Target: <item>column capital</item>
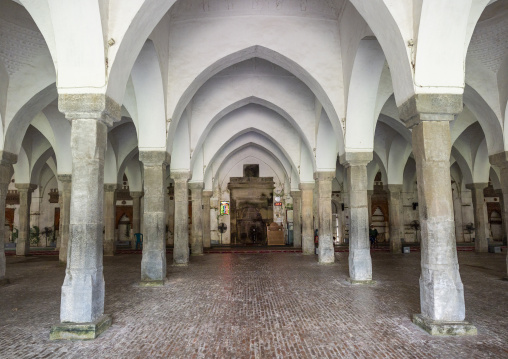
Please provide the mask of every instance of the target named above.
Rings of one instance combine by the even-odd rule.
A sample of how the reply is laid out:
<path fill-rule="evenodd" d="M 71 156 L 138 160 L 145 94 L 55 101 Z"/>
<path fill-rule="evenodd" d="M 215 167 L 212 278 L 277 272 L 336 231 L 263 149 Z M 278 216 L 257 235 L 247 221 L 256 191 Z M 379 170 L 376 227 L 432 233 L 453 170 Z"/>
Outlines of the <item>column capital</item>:
<path fill-rule="evenodd" d="M 340 154 L 339 160 L 342 165 L 347 168 L 349 167 L 356 166 L 365 166 L 372 161 L 373 157 L 373 153 L 371 152 L 347 152 L 341 155 Z"/>
<path fill-rule="evenodd" d="M 204 183 L 202 182 L 189 182 L 189 189 L 191 189 L 191 191 L 198 190 L 202 190 L 204 187 Z"/>
<path fill-rule="evenodd" d="M 140 149 L 139 154 L 139 159 L 145 166 L 156 165 L 163 165 L 161 164 L 169 165 L 171 161 L 169 153 L 165 150 L 148 150 Z"/>
<path fill-rule="evenodd" d="M 305 182 L 307 183 L 301 183 L 299 184 L 299 188 L 301 191 L 308 190 L 313 190 L 315 186 L 315 183 L 309 182 Z"/>
<path fill-rule="evenodd" d="M 37 185 L 32 184 L 28 183 L 16 183 L 15 186 L 18 190 L 19 191 L 24 191 L 33 192 L 36 188 L 37 190 Z"/>
<path fill-rule="evenodd" d="M 301 198 L 302 194 L 301 195 L 301 191 L 290 191 L 290 194 L 293 199 L 297 198 Z"/>
<path fill-rule="evenodd" d="M 406 125 L 406 127 L 411 128 L 423 121 L 452 121 L 456 115 L 462 112 L 463 108 L 463 94 L 415 94 L 401 105 L 398 108 L 400 117 Z"/>
<path fill-rule="evenodd" d="M 78 94 L 60 94 L 58 98 L 58 105 L 59 111 L 65 114 L 66 118 L 70 120 L 83 119 L 97 119 L 109 126 L 121 119 L 121 106 L 108 96 L 104 94 L 88 93 L 82 93 Z"/>
<path fill-rule="evenodd" d="M 487 187 L 488 187 L 488 183 L 470 183 L 465 185 L 466 189 L 473 190 L 482 190 Z"/>
<path fill-rule="evenodd" d="M 144 196 L 144 192 L 142 191 L 131 191 L 130 194 L 131 197 L 134 198 L 140 198 Z"/>
<path fill-rule="evenodd" d="M 203 190 L 202 195 L 204 197 L 206 197 L 211 198 L 213 194 L 213 191 L 209 190 Z"/>
<path fill-rule="evenodd" d="M 112 192 L 116 191 L 119 187 L 118 184 L 114 183 L 116 184 L 105 183 L 104 186 L 104 191 L 107 192 Z"/>
<path fill-rule="evenodd" d="M 68 183 L 72 182 L 72 174 L 58 174 L 57 177 L 58 181 L 65 183 Z"/>
<path fill-rule="evenodd" d="M 187 182 L 190 178 L 190 171 L 184 171 L 186 170 L 182 171 L 171 171 L 170 175 L 172 179 L 176 182 Z"/>
<path fill-rule="evenodd" d="M 335 171 L 316 171 L 314 174 L 316 179 L 319 181 L 332 181 L 336 174 Z"/>
<path fill-rule="evenodd" d="M 0 151 L 0 165 L 11 165 L 16 163 L 17 161 L 17 155 L 6 151 Z"/>
<path fill-rule="evenodd" d="M 508 168 L 508 151 L 506 151 L 491 155 L 489 156 L 489 160 L 491 164 L 496 166 L 500 168 Z"/>
<path fill-rule="evenodd" d="M 390 193 L 395 192 L 402 192 L 403 190 L 403 185 L 401 184 L 389 184 L 388 183 L 387 188 Z"/>

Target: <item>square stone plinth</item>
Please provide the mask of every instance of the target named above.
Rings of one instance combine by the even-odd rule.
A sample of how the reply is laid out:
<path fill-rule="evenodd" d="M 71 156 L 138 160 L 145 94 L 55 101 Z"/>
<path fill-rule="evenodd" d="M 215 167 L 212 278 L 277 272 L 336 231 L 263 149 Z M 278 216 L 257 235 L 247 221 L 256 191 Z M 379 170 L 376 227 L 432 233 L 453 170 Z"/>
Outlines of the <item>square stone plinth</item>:
<path fill-rule="evenodd" d="M 376 281 L 374 280 L 356 280 L 349 278 L 348 277 L 347 281 L 352 284 L 355 285 L 371 285 L 376 284 Z"/>
<path fill-rule="evenodd" d="M 93 322 L 85 323 L 78 323 L 64 322 L 57 325 L 53 326 L 50 332 L 50 340 L 89 340 L 97 338 L 100 334 L 106 330 L 111 326 L 112 320 L 109 315 L 102 315 L 100 318 Z"/>
<path fill-rule="evenodd" d="M 420 327 L 429 333 L 429 334 L 438 336 L 447 335 L 455 336 L 462 335 L 477 335 L 477 328 L 472 324 L 468 322 L 464 321 L 460 321 L 456 322 L 452 321 L 435 321 L 424 317 L 420 314 L 414 314 L 412 319 L 413 323 Z"/>

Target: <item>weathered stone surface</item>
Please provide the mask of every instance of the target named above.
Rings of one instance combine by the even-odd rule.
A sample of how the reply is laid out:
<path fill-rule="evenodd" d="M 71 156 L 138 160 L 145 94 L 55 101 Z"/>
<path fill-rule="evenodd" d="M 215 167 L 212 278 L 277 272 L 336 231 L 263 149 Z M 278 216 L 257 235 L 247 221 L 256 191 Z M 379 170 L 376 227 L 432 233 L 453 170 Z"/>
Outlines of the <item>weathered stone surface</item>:
<path fill-rule="evenodd" d="M 390 249 L 392 253 L 402 253 L 401 248 L 401 240 L 404 236 L 403 210 L 403 206 L 401 193 L 403 189 L 403 185 L 388 185 L 389 197 L 388 196 L 389 206 L 390 234 Z"/>
<path fill-rule="evenodd" d="M 95 119 L 103 121 L 105 124 L 109 125 L 121 119 L 121 105 L 117 103 L 109 97 L 103 94 L 97 94 L 91 93 L 89 94 L 60 94 L 58 98 L 58 107 L 61 112 L 65 114 L 67 119 L 71 120 L 78 119 Z"/>
<path fill-rule="evenodd" d="M 202 182 L 197 183 L 195 182 L 193 183 L 189 183 L 189 188 L 191 189 L 192 203 L 192 212 L 191 245 L 191 250 L 193 255 L 203 255 L 203 219 L 202 196 L 202 191 L 204 186 Z"/>
<path fill-rule="evenodd" d="M 113 256 L 116 248 L 115 241 L 116 207 L 116 193 L 118 186 L 116 183 L 112 184 L 104 184 L 104 222 L 105 226 L 104 249 L 104 256 Z"/>
<path fill-rule="evenodd" d="M 7 153 L 5 152 L 0 153 L 0 281 L 3 285 L 9 283 L 9 281 L 6 277 L 6 272 L 5 243 L 5 215 L 6 197 L 8 189 L 9 184 L 14 171 L 13 170 L 12 164 L 7 161 L 2 159 L 2 155 Z"/>
<path fill-rule="evenodd" d="M 484 188 L 488 187 L 488 183 L 474 183 L 472 184 L 467 184 L 466 188 L 471 190 L 474 209 L 475 242 L 475 251 L 479 253 L 481 252 L 483 253 L 488 252 L 488 220 L 485 206 L 484 201 Z"/>
<path fill-rule="evenodd" d="M 161 282 L 165 281 L 166 275 L 166 212 L 165 214 L 167 198 L 165 180 L 168 155 L 166 151 L 140 151 L 140 159 L 143 163 L 144 169 L 144 207 L 143 220 L 144 224 L 143 243 L 143 250 L 141 268 L 141 282 Z"/>
<path fill-rule="evenodd" d="M 29 253 L 30 245 L 30 214 L 31 196 L 32 192 L 36 189 L 37 185 L 16 183 L 16 187 L 18 191 L 20 199 L 19 216 L 19 228 L 18 237 L 16 243 L 16 255 L 21 256 L 25 256 Z"/>
<path fill-rule="evenodd" d="M 203 205 L 203 248 L 211 248 L 211 236 L 210 213 L 210 199 L 214 193 L 211 191 L 207 191 L 203 190 L 202 193 L 203 199 L 202 197 Z"/>
<path fill-rule="evenodd" d="M 300 183 L 300 189 L 302 193 L 302 251 L 304 255 L 310 255 L 315 254 L 314 236 L 313 229 L 313 197 L 314 183 Z"/>
<path fill-rule="evenodd" d="M 97 338 L 102 333 L 110 327 L 112 323 L 111 317 L 107 315 L 104 315 L 94 321 L 89 323 L 63 323 L 53 326 L 50 332 L 50 340 L 88 340 Z"/>
<path fill-rule="evenodd" d="M 450 336 L 473 335 L 477 335 L 477 328 L 472 324 L 468 322 L 464 321 L 437 321 L 426 318 L 419 314 L 414 314 L 412 318 L 413 323 L 420 327 L 427 332 L 432 335 L 439 336 Z"/>
<path fill-rule="evenodd" d="M 317 172 L 318 184 L 319 189 L 318 193 L 319 197 L 318 205 L 319 217 L 319 233 L 318 260 L 319 264 L 329 264 L 334 263 L 335 259 L 334 246 L 332 232 L 332 212 L 331 203 L 332 181 L 335 176 L 335 172 Z"/>
<path fill-rule="evenodd" d="M 449 115 L 445 113 L 443 121 L 425 120 L 421 121 L 413 127 L 412 134 L 413 152 L 416 162 L 419 204 L 419 213 L 422 237 L 421 248 L 421 261 L 422 271 L 420 279 L 420 290 L 421 314 L 425 319 L 437 321 L 463 321 L 465 316 L 464 294 L 458 266 L 456 248 L 455 233 L 449 164 L 449 156 L 451 145 L 450 140 Z"/>
<path fill-rule="evenodd" d="M 367 165 L 372 159 L 372 153 L 361 153 L 347 153 L 343 155 L 343 164 L 347 170 L 347 182 L 349 197 L 350 219 L 349 242 L 349 260 L 350 282 L 358 284 L 363 283 L 368 284 L 372 283 L 372 263 L 370 253 L 370 245 L 368 233 L 369 219 L 367 189 Z"/>
<path fill-rule="evenodd" d="M 105 287 L 103 275 L 103 212 L 104 186 L 104 159 L 107 140 L 107 127 L 103 122 L 92 119 L 76 119 L 72 121 L 71 139 L 72 159 L 73 163 L 70 220 L 70 237 L 68 245 L 68 259 L 65 278 L 62 289 L 60 318 L 61 322 L 84 323 L 94 322 L 104 314 L 104 303 Z"/>
<path fill-rule="evenodd" d="M 134 234 L 139 233 L 140 233 L 141 227 L 140 229 L 141 217 L 141 198 L 143 197 L 144 193 L 145 192 L 141 192 L 133 191 L 134 192 L 130 192 L 130 194 L 133 200 L 133 222 L 132 226 L 133 232 Z M 135 250 L 135 247 L 136 239 L 134 235 L 131 244 L 131 248 Z"/>
<path fill-rule="evenodd" d="M 401 119 L 405 122 L 407 127 L 411 128 L 423 120 L 428 121 L 449 121 L 453 120 L 455 114 L 462 112 L 463 106 L 463 98 L 461 94 L 417 94 L 399 106 L 399 114 Z"/>
<path fill-rule="evenodd" d="M 293 200 L 293 246 L 296 248 L 302 248 L 302 230 L 301 213 L 302 195 L 302 191 L 291 191 L 291 196 Z"/>
<path fill-rule="evenodd" d="M 189 249 L 188 226 L 188 182 L 190 175 L 188 171 L 178 172 L 171 171 L 171 176 L 174 180 L 175 184 L 174 192 L 175 204 L 175 211 L 174 222 L 175 222 L 173 259 L 175 264 L 180 265 L 187 265 L 189 261 Z"/>
<path fill-rule="evenodd" d="M 61 188 L 59 201 L 61 202 L 60 211 L 60 233 L 59 260 L 64 263 L 68 262 L 67 261 L 68 251 L 68 247 L 70 228 L 70 213 L 71 199 L 72 179 L 72 175 L 68 174 L 61 174 L 63 175 L 58 175 L 58 179 L 61 183 Z"/>

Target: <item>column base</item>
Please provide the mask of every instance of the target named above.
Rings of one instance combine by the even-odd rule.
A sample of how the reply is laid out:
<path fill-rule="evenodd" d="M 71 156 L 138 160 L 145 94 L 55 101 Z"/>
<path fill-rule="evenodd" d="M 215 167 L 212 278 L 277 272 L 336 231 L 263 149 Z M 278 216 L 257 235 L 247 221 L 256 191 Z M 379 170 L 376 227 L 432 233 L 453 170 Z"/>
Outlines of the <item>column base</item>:
<path fill-rule="evenodd" d="M 508 281 L 508 276 L 506 276 L 501 279 L 504 281 Z"/>
<path fill-rule="evenodd" d="M 52 327 L 50 333 L 50 340 L 91 340 L 96 338 L 110 327 L 112 323 L 112 318 L 108 315 L 102 315 L 100 318 L 93 322 L 85 323 L 76 323 L 66 322 L 58 324 Z"/>
<path fill-rule="evenodd" d="M 7 278 L 3 278 L 1 279 L 0 280 L 0 286 L 2 286 L 10 284 L 10 280 Z"/>
<path fill-rule="evenodd" d="M 352 284 L 355 285 L 371 285 L 376 284 L 376 281 L 374 280 L 356 280 L 349 278 L 348 277 L 347 281 Z"/>
<path fill-rule="evenodd" d="M 164 286 L 165 281 L 163 280 L 156 280 L 152 281 L 143 281 L 139 282 L 139 287 L 160 287 Z"/>
<path fill-rule="evenodd" d="M 431 319 L 425 318 L 420 314 L 414 314 L 412 318 L 412 322 L 427 332 L 431 335 L 441 336 L 446 335 L 460 336 L 465 335 L 477 335 L 477 328 L 472 324 L 468 322 L 464 321 L 436 321 Z"/>

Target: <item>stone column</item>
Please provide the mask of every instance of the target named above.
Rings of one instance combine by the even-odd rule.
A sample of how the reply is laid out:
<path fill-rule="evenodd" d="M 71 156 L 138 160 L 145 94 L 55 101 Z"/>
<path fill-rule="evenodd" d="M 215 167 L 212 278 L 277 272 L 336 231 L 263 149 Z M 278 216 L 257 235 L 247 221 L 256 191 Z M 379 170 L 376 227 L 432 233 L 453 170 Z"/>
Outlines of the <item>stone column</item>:
<path fill-rule="evenodd" d="M 504 232 L 508 237 L 508 150 L 491 156 L 489 157 L 490 163 L 499 167 L 501 171 L 500 172 L 500 179 L 502 195 L 502 210 L 503 216 L 502 220 L 504 228 Z M 507 253 L 506 262 L 506 266 L 507 270 L 504 279 L 508 281 L 508 255 Z"/>
<path fill-rule="evenodd" d="M 368 233 L 369 229 L 369 208 L 367 192 L 367 165 L 373 158 L 372 152 L 360 152 L 354 153 L 350 152 L 344 154 L 341 159 L 341 163 L 346 167 L 347 175 L 347 184 L 349 196 L 350 219 L 349 238 L 349 266 L 350 282 L 354 284 L 368 284 L 373 283 L 372 276 L 372 264 L 370 252 L 370 245 Z"/>
<path fill-rule="evenodd" d="M 314 183 L 301 183 L 299 187 L 302 194 L 302 251 L 304 255 L 308 255 L 315 254 L 314 236 L 313 217 L 313 205 Z"/>
<path fill-rule="evenodd" d="M 458 243 L 466 241 L 465 240 L 463 230 L 462 204 L 462 199 L 460 193 L 455 193 L 454 195 L 454 191 L 452 187 L 452 194 L 454 213 L 455 227 L 455 231 L 456 239 Z"/>
<path fill-rule="evenodd" d="M 488 219 L 486 215 L 484 200 L 484 188 L 488 187 L 488 183 L 474 183 L 472 184 L 467 184 L 466 188 L 471 190 L 472 197 L 474 210 L 475 241 L 475 252 L 480 253 L 484 253 L 488 252 Z"/>
<path fill-rule="evenodd" d="M 30 217 L 31 195 L 36 186 L 31 184 L 24 184 L 16 183 L 16 187 L 18 191 L 20 200 L 19 215 L 19 229 L 16 247 L 16 255 L 21 256 L 25 256 L 29 253 L 30 243 Z"/>
<path fill-rule="evenodd" d="M 464 293 L 459 271 L 456 246 L 449 161 L 451 146 L 449 122 L 463 109 L 462 95 L 448 95 L 418 94 L 399 107 L 401 117 L 412 130 L 413 153 L 416 163 L 421 234 L 421 265 L 420 290 L 421 314 L 413 315 L 413 322 L 432 334 L 476 334 L 476 328 L 468 323 L 464 322 L 465 314 Z"/>
<path fill-rule="evenodd" d="M 302 191 L 291 191 L 291 195 L 293 200 L 293 240 L 294 248 L 301 248 L 302 246 L 301 209 L 302 195 Z"/>
<path fill-rule="evenodd" d="M 72 177 L 70 215 L 70 235 L 68 243 L 68 251 L 66 273 L 62 289 L 60 319 L 62 323 L 52 327 L 49 339 L 94 339 L 111 325 L 111 317 L 104 314 L 105 283 L 103 273 L 103 228 L 104 218 L 103 214 L 104 192 L 104 161 L 107 144 L 107 126 L 111 126 L 114 120 L 120 118 L 121 107 L 109 98 L 99 94 L 75 94 L 71 95 L 59 94 L 59 108 L 72 123 L 71 133 Z"/>
<path fill-rule="evenodd" d="M 166 226 L 166 202 L 167 198 L 165 181 L 166 173 L 166 168 L 169 162 L 169 154 L 165 151 L 140 151 L 140 160 L 143 164 L 144 168 L 144 223 L 143 244 L 141 268 L 141 285 L 150 286 L 158 286 L 163 285 L 166 277 L 166 236 L 165 232 Z"/>
<path fill-rule="evenodd" d="M 192 201 L 192 216 L 191 239 L 191 251 L 193 255 L 203 255 L 203 216 L 202 197 L 203 183 L 201 182 L 198 183 L 194 182 L 189 184 L 189 188 L 191 189 Z"/>
<path fill-rule="evenodd" d="M 16 155 L 6 152 L 1 151 L 0 154 L 0 286 L 10 283 L 6 276 L 6 263 L 4 243 L 5 243 L 5 217 L 6 197 L 9 185 L 14 171 L 11 163 L 15 163 L 17 159 Z"/>
<path fill-rule="evenodd" d="M 184 171 L 182 172 L 172 172 L 171 176 L 174 180 L 175 184 L 174 192 L 175 204 L 174 227 L 175 227 L 174 234 L 174 246 L 173 257 L 175 265 L 187 265 L 189 261 L 189 249 L 188 226 L 188 189 L 189 171 Z"/>
<path fill-rule="evenodd" d="M 116 193 L 118 186 L 115 182 L 115 184 L 104 184 L 104 196 L 105 194 L 104 203 L 104 219 L 105 223 L 104 256 L 113 256 L 116 248 L 115 242 L 116 240 L 115 232 L 116 216 Z"/>
<path fill-rule="evenodd" d="M 372 224 L 372 196 L 374 193 L 374 191 L 373 190 L 369 190 L 367 191 L 368 203 L 368 221 L 369 225 Z"/>
<path fill-rule="evenodd" d="M 56 240 L 56 243 L 55 250 L 60 251 L 61 242 L 62 230 L 62 222 L 60 217 L 58 231 L 58 236 Z M 62 210 L 62 205 L 63 207 L 62 201 L 63 199 L 61 190 L 58 191 L 59 196 L 58 201 L 58 205 L 61 212 Z M 60 216 L 61 218 L 61 213 Z M 56 232 L 56 227 L 55 230 Z"/>
<path fill-rule="evenodd" d="M 203 248 L 211 248 L 211 235 L 210 212 L 210 199 L 213 193 L 212 191 L 202 191 L 203 200 Z"/>
<path fill-rule="evenodd" d="M 141 191 L 132 191 L 134 192 L 130 192 L 133 202 L 133 221 L 132 225 L 133 233 L 141 233 L 140 231 L 141 215 L 141 198 L 143 197 L 144 193 Z M 131 249 L 135 249 L 136 238 L 134 235 L 132 243 L 131 244 Z"/>
<path fill-rule="evenodd" d="M 329 264 L 334 263 L 335 259 L 334 247 L 332 229 L 332 210 L 331 203 L 332 181 L 335 176 L 335 172 L 317 172 L 319 191 L 318 189 L 319 201 L 318 207 L 319 213 L 319 235 L 318 258 L 318 262 L 321 264 Z"/>
<path fill-rule="evenodd" d="M 68 174 L 64 174 L 62 175 L 58 175 L 58 179 L 61 183 L 61 187 L 60 195 L 61 199 L 60 214 L 60 239 L 59 258 L 60 262 L 66 263 L 68 258 L 68 249 L 70 225 L 71 196 L 72 182 L 72 175 Z"/>
<path fill-rule="evenodd" d="M 504 203 L 504 198 L 503 193 L 501 189 L 496 189 L 495 192 L 499 199 L 499 200 L 501 211 L 500 216 L 501 214 L 503 230 L 502 231 L 502 241 L 505 246 L 507 243 L 507 237 L 506 239 L 507 234 L 505 232 L 505 222 Z"/>
<path fill-rule="evenodd" d="M 388 185 L 389 197 L 389 207 L 390 229 L 390 245 L 391 253 L 401 253 L 401 240 L 404 236 L 403 210 L 402 195 L 403 185 Z"/>

